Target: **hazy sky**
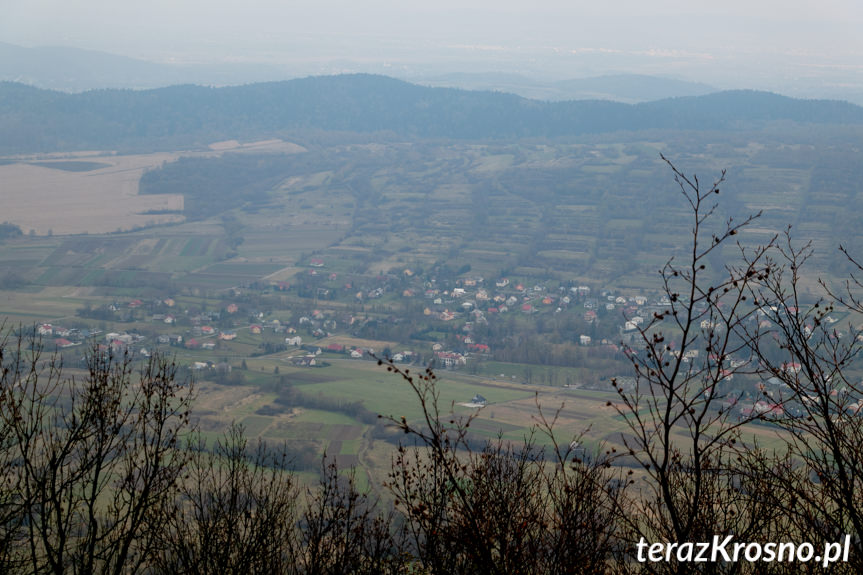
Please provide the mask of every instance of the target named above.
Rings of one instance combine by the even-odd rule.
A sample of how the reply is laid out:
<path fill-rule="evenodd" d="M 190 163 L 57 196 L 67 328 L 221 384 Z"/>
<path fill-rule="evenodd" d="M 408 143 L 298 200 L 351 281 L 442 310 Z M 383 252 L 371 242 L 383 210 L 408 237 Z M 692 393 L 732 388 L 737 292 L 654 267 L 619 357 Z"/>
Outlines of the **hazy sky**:
<path fill-rule="evenodd" d="M 199 62 L 256 61 L 307 70 L 334 71 L 390 66 L 407 72 L 454 71 L 511 72 L 538 76 L 564 78 L 619 72 L 659 73 L 731 86 L 761 83 L 828 82 L 863 85 L 863 6 L 860 0 L 715 0 L 710 2 L 667 0 L 610 0 L 587 2 L 579 0 L 436 0 L 428 3 L 409 0 L 1 0 L 0 41 L 26 45 L 71 45 L 161 61 Z"/>

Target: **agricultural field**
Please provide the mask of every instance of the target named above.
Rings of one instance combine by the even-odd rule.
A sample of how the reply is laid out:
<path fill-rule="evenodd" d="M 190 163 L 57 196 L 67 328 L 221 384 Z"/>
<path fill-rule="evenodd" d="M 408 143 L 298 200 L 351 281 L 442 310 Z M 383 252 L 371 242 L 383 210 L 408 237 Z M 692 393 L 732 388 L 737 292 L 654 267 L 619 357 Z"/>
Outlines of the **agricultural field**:
<path fill-rule="evenodd" d="M 375 440 L 372 430 L 383 424 L 350 416 L 339 411 L 304 406 L 308 403 L 358 403 L 375 415 L 398 418 L 404 416 L 413 424 L 422 426 L 422 414 L 418 401 L 409 387 L 401 378 L 370 361 L 334 360 L 331 366 L 317 369 L 293 368 L 276 361 L 280 367 L 279 376 L 272 375 L 273 359 L 247 363 L 249 371 L 263 373 L 262 387 L 246 385 L 228 386 L 205 382 L 199 386 L 196 413 L 205 436 L 215 439 L 220 431 L 232 422 L 242 423 L 249 434 L 276 443 L 285 441 L 311 446 L 319 453 L 325 451 L 338 459 L 340 465 L 357 465 L 362 456 L 386 447 L 387 441 Z M 564 405 L 555 428 L 557 440 L 567 442 L 590 429 L 590 437 L 599 438 L 589 443 L 592 448 L 623 430 L 624 424 L 606 404 L 613 394 L 535 385 L 515 384 L 448 371 L 439 371 L 439 405 L 443 416 L 451 412 L 459 417 L 477 415 L 470 428 L 476 438 L 494 440 L 500 433 L 506 441 L 520 442 L 529 435 L 538 414 L 537 405 L 550 417 Z M 278 400 L 288 387 L 300 392 L 306 399 L 290 405 Z M 477 394 L 484 396 L 490 403 L 481 409 L 460 406 Z M 534 438 L 539 446 L 549 445 L 550 439 L 538 433 Z"/>
<path fill-rule="evenodd" d="M 174 161 L 181 157 L 213 158 L 224 152 L 293 154 L 304 152 L 303 147 L 278 140 L 244 143 L 234 141 L 211 144 L 209 151 L 187 151 L 131 155 L 100 152 L 6 157 L 0 159 L 0 190 L 4 203 L 4 221 L 16 223 L 25 232 L 39 235 L 102 234 L 185 221 L 182 194 L 139 195 L 139 182 L 144 172 Z"/>
<path fill-rule="evenodd" d="M 52 160 L 0 165 L 0 179 L 4 201 L 4 218 L 19 225 L 25 233 L 45 234 L 100 234 L 146 226 L 182 221 L 183 197 L 178 195 L 143 196 L 138 194 L 138 182 L 144 171 L 177 158 L 175 154 L 152 154 L 133 156 L 91 156 L 84 161 Z"/>
<path fill-rule="evenodd" d="M 830 282 L 849 271 L 835 246 L 863 247 L 851 216 L 863 203 L 852 172 L 819 169 L 818 162 L 845 153 L 830 146 L 818 148 L 793 167 L 775 161 L 780 145 L 768 135 L 740 135 L 720 152 L 680 135 L 629 141 L 535 143 L 396 142 L 297 146 L 280 141 L 250 145 L 226 140 L 203 150 L 128 156 L 102 154 L 16 158 L 0 167 L 5 220 L 22 227 L 23 235 L 0 242 L 0 315 L 8 325 L 47 323 L 105 334 L 134 334 L 132 352 L 162 350 L 198 381 L 197 417 L 203 434 L 213 441 L 230 422 L 242 422 L 250 436 L 292 444 L 306 466 L 324 451 L 345 465 L 384 466 L 392 445 L 376 414 L 420 420 L 420 406 L 402 380 L 367 360 L 367 351 L 410 352 L 411 369 L 421 369 L 443 352 L 466 358 L 455 370 L 438 365 L 440 406 L 466 417 L 477 410 L 461 405 L 479 393 L 489 401 L 471 425 L 475 437 L 521 442 L 536 421 L 538 403 L 546 415 L 562 407 L 556 429 L 565 440 L 585 434 L 585 446 L 619 445 L 627 424 L 610 408 L 609 377 L 626 375 L 631 367 L 617 347 L 623 335 L 623 309 L 606 303 L 641 295 L 651 302 L 635 310 L 649 315 L 659 295 L 657 272 L 669 258 L 682 255 L 691 233 L 689 214 L 660 151 L 711 183 L 727 165 L 716 221 L 765 210 L 744 235 L 744 246 L 765 241 L 789 225 L 817 250 L 806 289 L 816 294 L 819 276 Z M 709 271 L 718 275 L 739 249 L 733 244 L 711 259 Z M 595 296 L 574 298 L 573 288 L 588 285 Z M 303 344 L 286 344 L 288 336 L 301 336 Z M 587 305 L 598 306 L 593 318 L 586 319 Z M 315 367 L 298 367 L 314 354 Z M 354 349 L 366 359 L 347 359 Z M 453 296 L 457 287 L 470 297 Z M 767 441 L 771 430 L 758 428 Z M 589 333 L 590 345 L 578 344 Z"/>

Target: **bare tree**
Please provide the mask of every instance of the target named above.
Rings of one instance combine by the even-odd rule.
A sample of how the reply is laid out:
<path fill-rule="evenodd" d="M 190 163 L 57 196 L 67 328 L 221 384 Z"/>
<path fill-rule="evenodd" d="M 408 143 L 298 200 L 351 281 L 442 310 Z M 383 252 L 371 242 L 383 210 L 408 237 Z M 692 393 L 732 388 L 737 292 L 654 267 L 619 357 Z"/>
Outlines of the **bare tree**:
<path fill-rule="evenodd" d="M 772 272 L 751 288 L 765 332 L 760 338 L 749 338 L 764 369 L 763 394 L 782 407 L 782 416 L 773 419 L 786 432 L 781 435 L 788 453 L 788 464 L 763 473 L 777 506 L 792 520 L 798 532 L 815 540 L 839 541 L 846 534 L 852 534 L 854 551 L 850 556 L 850 566 L 856 573 L 863 569 L 863 446 L 863 386 L 860 370 L 853 364 L 859 357 L 863 343 L 863 326 L 855 325 L 863 312 L 859 292 L 862 285 L 854 273 L 839 288 L 820 279 L 821 293 L 812 285 L 806 288 L 803 268 L 813 252 L 810 244 L 795 247 L 789 227 L 782 243 L 774 249 Z M 863 269 L 844 249 L 840 247 L 859 272 Z M 840 314 L 847 315 L 847 323 L 841 323 L 831 316 Z"/>
<path fill-rule="evenodd" d="M 134 573 L 143 570 L 155 545 L 158 526 L 153 520 L 173 496 L 176 480 L 185 466 L 186 456 L 178 442 L 188 428 L 192 386 L 176 380 L 176 365 L 154 355 L 136 376 L 130 357 L 115 358 L 94 348 L 88 358 L 87 374 L 81 379 L 64 375 L 59 357 L 44 358 L 38 337 L 20 338 L 16 354 L 4 366 L 3 398 L 0 419 L 11 435 L 10 449 L 15 465 L 27 550 L 27 571 L 35 573 Z"/>
<path fill-rule="evenodd" d="M 297 488 L 294 475 L 289 469 L 290 462 L 285 453 L 275 451 L 259 441 L 254 448 L 250 448 L 241 425 L 233 425 L 211 450 L 199 439 L 191 443 L 192 454 L 187 473 L 177 488 L 177 496 L 163 517 L 159 553 L 156 563 L 162 572 L 198 574 L 235 573 L 294 573 L 297 553 Z"/>
<path fill-rule="evenodd" d="M 300 523 L 302 530 L 302 550 L 298 557 L 300 572 L 308 575 L 371 574 L 404 573 L 410 563 L 405 553 L 403 533 L 398 527 L 393 510 L 383 511 L 378 500 L 370 495 L 360 492 L 355 481 L 355 469 L 340 470 L 334 461 L 328 462 L 324 455 L 320 482 L 317 487 L 307 492 L 307 504 Z"/>
<path fill-rule="evenodd" d="M 614 516 L 617 506 L 612 500 L 625 484 L 617 480 L 618 472 L 611 469 L 609 461 L 599 457 L 577 459 L 574 454 L 577 442 L 567 442 L 562 449 L 553 435 L 554 418 L 546 420 L 540 409 L 537 430 L 548 434 L 554 453 L 535 446 L 533 434 L 517 444 L 498 439 L 479 441 L 468 433 L 476 413 L 466 416 L 440 412 L 435 374 L 431 368 L 415 375 L 388 362 L 387 369 L 401 376 L 413 390 L 422 408 L 422 419 L 416 424 L 403 417 L 389 419 L 414 442 L 401 445 L 395 455 L 387 485 L 404 517 L 419 564 L 432 573 L 592 573 L 604 571 L 615 552 L 617 532 Z"/>
<path fill-rule="evenodd" d="M 26 563 L 26 543 L 23 519 L 24 518 L 25 502 L 21 495 L 20 459 L 17 454 L 15 432 L 12 421 L 4 416 L 0 421 L 0 572 L 14 572 L 20 570 Z M 0 412 L 6 411 L 7 402 L 11 400 L 9 394 L 19 371 L 15 367 L 22 352 L 22 342 L 19 338 L 15 343 L 10 342 L 10 333 L 0 326 L 3 335 L 0 341 Z"/>
<path fill-rule="evenodd" d="M 742 476 L 736 470 L 740 452 L 741 427 L 752 419 L 736 415 L 733 408 L 740 397 L 728 389 L 733 378 L 758 373 L 759 365 L 750 360 L 750 344 L 761 335 L 748 327 L 756 312 L 748 301 L 753 284 L 773 272 L 766 255 L 774 241 L 753 250 L 739 265 L 711 266 L 711 261 L 737 234 L 759 217 L 758 213 L 738 222 L 731 219 L 715 224 L 716 198 L 726 173 L 706 187 L 694 176 L 688 177 L 663 157 L 672 171 L 691 219 L 691 240 L 682 257 L 670 259 L 659 272 L 664 293 L 663 308 L 637 330 L 637 339 L 625 348 L 635 372 L 635 384 L 629 387 L 612 380 L 620 400 L 612 405 L 629 427 L 621 439 L 629 456 L 639 464 L 641 480 L 620 516 L 630 529 L 634 539 L 677 542 L 708 541 L 715 535 L 732 533 L 739 537 L 759 537 L 775 524 L 776 514 L 741 488 Z M 676 573 L 687 572 L 688 564 L 671 561 L 653 568 Z"/>

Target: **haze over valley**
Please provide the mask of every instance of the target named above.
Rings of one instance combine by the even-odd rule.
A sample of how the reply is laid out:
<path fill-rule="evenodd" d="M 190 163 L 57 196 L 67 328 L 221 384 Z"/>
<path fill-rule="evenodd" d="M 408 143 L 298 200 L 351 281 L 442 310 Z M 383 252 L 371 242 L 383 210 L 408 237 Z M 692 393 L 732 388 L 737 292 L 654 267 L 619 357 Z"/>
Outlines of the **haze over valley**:
<path fill-rule="evenodd" d="M 863 427 L 861 283 L 863 188 L 863 10 L 851 2 L 727 3 L 701 7 L 670 0 L 651 3 L 469 2 L 418 5 L 390 0 L 321 3 L 162 1 L 133 5 L 96 0 L 12 0 L 0 25 L 0 364 L 0 514 L 0 568 L 39 569 L 58 548 L 81 564 L 124 565 L 123 540 L 142 553 L 138 571 L 177 572 L 202 564 L 199 534 L 228 530 L 203 520 L 230 507 L 229 525 L 263 519 L 249 530 L 263 546 L 231 543 L 216 571 L 232 573 L 233 558 L 265 548 L 264 572 L 408 572 L 513 572 L 521 564 L 545 574 L 566 563 L 575 572 L 613 572 L 616 564 L 637 568 L 634 543 L 645 537 L 692 541 L 727 532 L 777 542 L 858 532 L 843 510 L 863 508 L 859 482 L 832 493 L 838 460 L 853 466 Z M 59 524 L 76 526 L 65 540 L 57 525 L 27 534 L 27 526 L 50 521 L 35 488 L 54 461 L 71 486 L 55 500 Z M 217 497 L 230 484 L 243 491 L 236 509 Z M 510 552 L 510 536 L 544 551 Z M 680 559 L 643 567 L 676 574 Z M 362 527 L 340 533 L 345 509 Z M 76 447 L 50 457 L 55 436 Z M 136 524 L 133 503 L 154 493 Z M 166 477 L 146 470 L 149 461 L 165 461 Z M 812 513 L 786 514 L 792 497 Z M 105 529 L 125 532 L 85 545 Z M 863 555 L 835 568 L 857 569 Z M 670 517 L 697 509 L 687 523 Z"/>

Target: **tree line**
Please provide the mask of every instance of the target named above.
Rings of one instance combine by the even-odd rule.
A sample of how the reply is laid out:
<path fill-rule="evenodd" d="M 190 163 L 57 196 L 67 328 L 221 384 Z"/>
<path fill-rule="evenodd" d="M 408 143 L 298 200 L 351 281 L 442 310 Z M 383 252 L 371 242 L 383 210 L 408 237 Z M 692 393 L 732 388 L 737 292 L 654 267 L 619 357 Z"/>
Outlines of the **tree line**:
<path fill-rule="evenodd" d="M 0 144 L 0 152 L 7 154 L 90 149 L 180 149 L 232 138 L 247 140 L 301 133 L 373 133 L 399 137 L 479 139 L 550 138 L 607 133 L 623 130 L 733 130 L 743 123 L 758 125 L 780 121 L 843 126 L 863 124 L 863 109 L 846 102 L 799 100 L 765 92 L 729 91 L 699 97 L 677 98 L 631 105 L 616 102 L 593 100 L 551 102 L 530 100 L 506 93 L 425 87 L 382 76 L 351 74 L 217 88 L 185 85 L 142 91 L 109 89 L 66 94 L 9 82 L 0 82 L 0 128 L 6 137 Z"/>

